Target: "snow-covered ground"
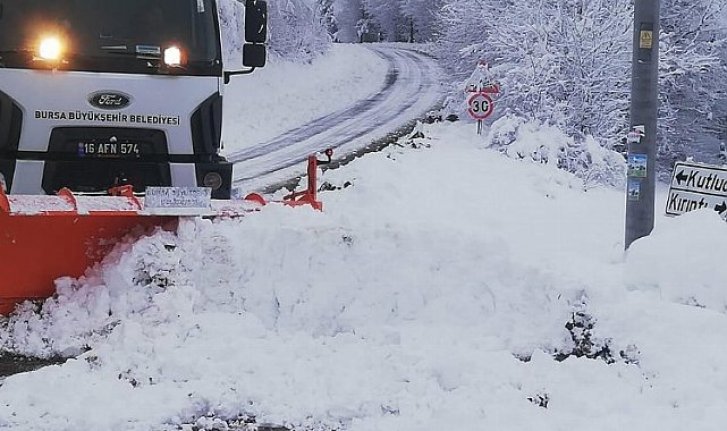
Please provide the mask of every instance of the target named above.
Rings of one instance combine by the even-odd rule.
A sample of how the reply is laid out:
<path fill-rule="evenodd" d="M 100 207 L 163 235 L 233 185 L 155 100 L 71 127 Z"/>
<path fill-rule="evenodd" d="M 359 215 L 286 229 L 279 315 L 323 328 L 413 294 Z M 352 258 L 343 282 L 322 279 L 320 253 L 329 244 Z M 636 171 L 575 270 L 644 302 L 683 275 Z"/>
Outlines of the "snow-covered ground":
<path fill-rule="evenodd" d="M 251 74 L 233 77 L 231 83 L 225 90 L 224 122 L 223 139 L 226 154 L 247 149 L 279 136 L 289 130 L 306 124 L 315 119 L 347 107 L 373 94 L 383 86 L 388 67 L 387 62 L 373 52 L 359 45 L 334 44 L 328 54 L 317 58 L 309 64 L 296 64 L 272 57 L 266 67 Z"/>
<path fill-rule="evenodd" d="M 58 297 L 47 302 L 40 314 L 24 308 L 0 330 L 0 341 L 6 349 L 37 355 L 84 353 L 62 365 L 6 378 L 0 388 L 0 430 L 161 430 L 195 422 L 208 413 L 222 419 L 254 414 L 258 421 L 294 426 L 298 429 L 372 430 L 563 430 L 567 429 L 722 430 L 727 417 L 727 366 L 722 357 L 727 344 L 726 227 L 716 213 L 699 212 L 671 220 L 659 215 L 655 233 L 623 252 L 624 193 L 620 190 L 584 188 L 581 180 L 549 165 L 514 160 L 485 146 L 471 124 L 454 123 L 421 127 L 425 137 L 360 159 L 344 169 L 327 172 L 323 180 L 342 189 L 323 193 L 325 212 L 271 205 L 239 221 L 185 221 L 177 235 L 161 232 L 132 244 L 120 245 L 115 253 L 81 280 L 60 280 Z M 574 350 L 595 358 L 569 356 Z"/>

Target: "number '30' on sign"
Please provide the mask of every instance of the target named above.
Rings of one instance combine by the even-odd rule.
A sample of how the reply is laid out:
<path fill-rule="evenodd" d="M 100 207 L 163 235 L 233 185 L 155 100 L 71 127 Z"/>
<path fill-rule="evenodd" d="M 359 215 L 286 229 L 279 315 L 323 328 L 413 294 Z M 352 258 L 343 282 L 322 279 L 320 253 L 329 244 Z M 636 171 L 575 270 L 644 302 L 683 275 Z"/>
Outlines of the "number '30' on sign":
<path fill-rule="evenodd" d="M 494 103 L 490 95 L 484 92 L 477 92 L 470 95 L 467 100 L 468 112 L 471 117 L 476 120 L 483 120 L 489 117 L 494 112 Z"/>

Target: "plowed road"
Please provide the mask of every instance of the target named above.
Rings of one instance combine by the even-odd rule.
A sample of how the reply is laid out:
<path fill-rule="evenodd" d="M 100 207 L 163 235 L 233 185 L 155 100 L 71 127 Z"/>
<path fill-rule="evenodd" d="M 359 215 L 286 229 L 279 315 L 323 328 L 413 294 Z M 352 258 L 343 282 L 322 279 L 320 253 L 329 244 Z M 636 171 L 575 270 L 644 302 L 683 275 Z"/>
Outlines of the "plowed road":
<path fill-rule="evenodd" d="M 376 54 L 388 61 L 389 67 L 384 86 L 375 94 L 348 107 L 315 120 L 310 123 L 287 132 L 267 142 L 229 154 L 227 158 L 235 164 L 235 187 L 250 190 L 304 172 L 307 155 L 328 148 L 335 148 L 337 158 L 360 149 L 424 114 L 438 103 L 442 96 L 440 85 L 441 72 L 435 60 L 425 55 L 411 50 L 388 47 L 371 47 Z"/>

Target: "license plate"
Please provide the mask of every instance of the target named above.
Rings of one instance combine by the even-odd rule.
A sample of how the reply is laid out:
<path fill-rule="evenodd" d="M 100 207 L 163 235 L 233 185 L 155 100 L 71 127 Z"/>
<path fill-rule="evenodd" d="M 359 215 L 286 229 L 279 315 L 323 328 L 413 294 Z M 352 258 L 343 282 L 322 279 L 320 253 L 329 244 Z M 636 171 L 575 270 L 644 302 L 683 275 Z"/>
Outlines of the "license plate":
<path fill-rule="evenodd" d="M 141 151 L 139 143 L 123 143 L 115 142 L 95 143 L 97 142 L 85 143 L 78 143 L 78 154 L 82 157 L 97 157 L 120 158 L 133 158 L 141 156 Z"/>

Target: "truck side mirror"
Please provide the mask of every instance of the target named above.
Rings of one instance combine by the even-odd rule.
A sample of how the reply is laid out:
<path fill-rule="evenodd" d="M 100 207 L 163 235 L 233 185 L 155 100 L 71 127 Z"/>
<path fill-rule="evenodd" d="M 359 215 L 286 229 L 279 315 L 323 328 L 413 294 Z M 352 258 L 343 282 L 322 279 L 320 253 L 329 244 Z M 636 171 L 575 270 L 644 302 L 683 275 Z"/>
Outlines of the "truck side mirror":
<path fill-rule="evenodd" d="M 245 0 L 245 43 L 243 46 L 243 67 L 249 68 L 247 70 L 224 72 L 224 80 L 225 84 L 229 84 L 231 76 L 253 73 L 256 68 L 264 67 L 266 63 L 266 47 L 265 43 L 267 39 L 267 1 L 263 0 Z"/>
<path fill-rule="evenodd" d="M 247 0 L 245 7 L 245 41 L 249 43 L 264 44 L 267 39 L 267 19 L 268 13 L 267 2 L 264 0 Z"/>
<path fill-rule="evenodd" d="M 243 45 L 243 66 L 246 67 L 257 68 L 261 68 L 265 66 L 266 62 L 266 46 L 262 44 L 257 44 L 247 43 Z"/>
<path fill-rule="evenodd" d="M 266 64 L 266 50 L 265 43 L 267 39 L 267 18 L 268 10 L 266 0 L 247 0 L 245 7 L 245 43 L 243 47 L 243 67 L 257 68 L 262 67 Z"/>

